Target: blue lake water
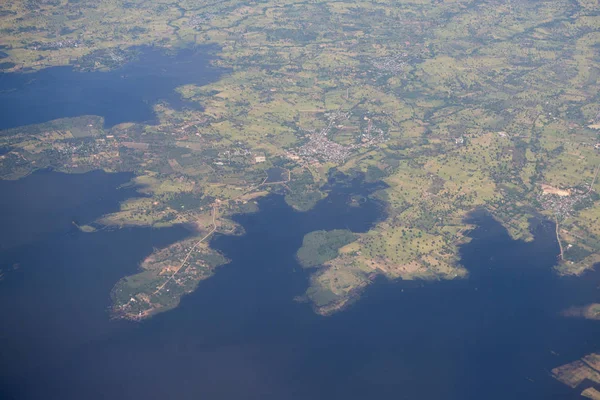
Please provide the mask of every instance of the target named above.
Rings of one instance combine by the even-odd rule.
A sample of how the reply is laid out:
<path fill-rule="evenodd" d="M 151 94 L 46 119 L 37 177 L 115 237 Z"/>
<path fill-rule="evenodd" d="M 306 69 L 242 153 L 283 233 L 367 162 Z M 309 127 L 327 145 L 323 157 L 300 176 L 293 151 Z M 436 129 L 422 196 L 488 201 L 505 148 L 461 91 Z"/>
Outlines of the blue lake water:
<path fill-rule="evenodd" d="M 154 48 L 140 48 L 138 58 L 120 68 L 106 72 L 77 72 L 69 66 L 47 68 L 32 73 L 0 73 L 0 130 L 26 125 L 46 122 L 54 119 L 87 115 L 96 115 L 104 117 L 106 128 L 124 122 L 135 122 L 156 123 L 156 116 L 152 106 L 162 101 L 177 109 L 184 107 L 195 108 L 199 107 L 198 103 L 186 102 L 174 89 L 185 84 L 203 85 L 215 80 L 225 71 L 209 66 L 211 47 L 198 47 L 179 51 L 175 56 L 166 55 L 164 51 Z"/>
<path fill-rule="evenodd" d="M 357 185 L 334 188 L 332 194 L 307 213 L 292 211 L 278 195 L 260 200 L 260 212 L 235 217 L 246 229 L 245 236 L 216 236 L 210 243 L 233 260 L 183 300 L 179 308 L 140 323 L 109 320 L 109 290 L 121 276 L 135 272 L 139 262 L 155 248 L 180 239 L 188 234 L 183 228 L 107 230 L 90 234 L 62 228 L 51 234 L 37 235 L 27 243 L 0 251 L 0 265 L 6 274 L 0 285 L 0 319 L 2 323 L 0 365 L 2 398 L 13 399 L 146 399 L 150 398 L 205 399 L 416 399 L 577 399 L 579 394 L 549 377 L 549 370 L 599 348 L 600 327 L 596 322 L 559 317 L 559 311 L 569 306 L 597 300 L 598 277 L 595 273 L 579 279 L 557 278 L 552 271 L 557 252 L 552 223 L 540 222 L 533 228 L 537 239 L 529 244 L 511 240 L 503 228 L 485 213 L 474 217 L 473 241 L 461 248 L 462 260 L 471 273 L 468 280 L 433 282 L 376 282 L 349 309 L 330 317 L 315 316 L 309 305 L 292 301 L 306 289 L 307 277 L 293 258 L 304 234 L 317 229 L 346 228 L 362 232 L 383 215 L 381 205 L 370 199 L 358 207 L 350 206 L 352 194 L 369 190 Z M 0 182 L 1 193 L 13 192 L 0 209 L 1 217 L 26 211 L 30 203 L 20 201 L 24 196 L 37 198 L 53 215 L 55 227 L 68 227 L 74 215 L 71 209 L 86 210 L 76 216 L 85 222 L 114 209 L 118 201 L 132 193 L 117 188 L 131 176 L 99 173 L 68 175 L 40 172 L 15 183 Z M 19 230 L 40 231 L 33 220 Z M 80 191 L 81 180 L 89 181 L 91 190 Z M 41 179 L 53 182 L 52 186 L 37 185 Z M 72 195 L 70 208 L 61 203 Z M 10 233 L 12 225 L 1 224 L 3 230 Z"/>
<path fill-rule="evenodd" d="M 0 210 L 11 210 L 0 214 L 0 225 L 6 228 L 0 230 L 0 250 L 43 238 L 48 235 L 70 231 L 75 228 L 73 222 L 83 224 L 97 218 L 96 206 L 110 206 L 107 212 L 119 211 L 119 201 L 137 195 L 134 188 L 114 190 L 119 184 L 132 178 L 133 174 L 110 175 L 97 171 L 86 174 L 78 174 L 72 175 L 47 171 L 39 171 L 24 180 L 2 182 L 2 196 L 0 196 Z M 63 190 L 65 185 L 69 185 L 68 191 Z"/>

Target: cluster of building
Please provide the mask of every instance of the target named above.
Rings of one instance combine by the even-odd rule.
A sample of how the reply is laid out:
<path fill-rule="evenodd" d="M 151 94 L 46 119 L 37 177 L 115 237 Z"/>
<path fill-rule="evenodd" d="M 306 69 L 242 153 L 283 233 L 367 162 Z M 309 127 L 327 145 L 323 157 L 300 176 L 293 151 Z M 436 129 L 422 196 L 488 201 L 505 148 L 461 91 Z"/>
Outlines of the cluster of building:
<path fill-rule="evenodd" d="M 82 41 L 78 39 L 66 39 L 62 40 L 44 43 L 40 42 L 34 42 L 29 46 L 34 50 L 53 50 L 65 48 L 76 48 L 83 45 Z"/>
<path fill-rule="evenodd" d="M 96 69 L 100 65 L 109 68 L 117 68 L 128 62 L 133 57 L 133 52 L 124 50 L 119 48 L 111 48 L 107 49 L 100 49 L 88 54 L 84 55 L 77 60 L 75 65 L 79 69 L 85 71 L 90 71 Z"/>
<path fill-rule="evenodd" d="M 399 73 L 405 70 L 408 65 L 408 63 L 402 60 L 401 57 L 405 57 L 409 54 L 404 53 L 400 56 L 392 56 L 379 58 L 372 61 L 372 64 L 377 70 L 382 71 L 394 73 Z"/>
<path fill-rule="evenodd" d="M 347 159 L 350 154 L 350 149 L 347 147 L 329 140 L 326 133 L 325 134 L 322 132 L 315 132 L 310 134 L 309 141 L 298 150 L 298 154 L 300 157 L 307 158 L 319 159 L 326 162 L 342 163 Z"/>
<path fill-rule="evenodd" d="M 127 60 L 127 58 L 122 50 L 117 51 L 113 49 L 110 49 L 107 51 L 107 55 L 114 63 L 119 64 L 125 63 Z"/>
<path fill-rule="evenodd" d="M 222 165 L 241 164 L 245 164 L 249 161 L 252 154 L 251 150 L 247 148 L 240 142 L 235 146 L 219 152 L 217 158 L 213 162 L 213 164 L 218 165 Z M 263 156 L 261 161 L 255 160 L 255 162 L 264 162 L 265 160 Z M 257 159 L 260 157 L 254 157 Z"/>
<path fill-rule="evenodd" d="M 327 162 L 342 163 L 347 159 L 350 154 L 351 149 L 348 147 L 332 141 L 328 138 L 329 132 L 339 118 L 349 118 L 349 113 L 336 112 L 331 114 L 325 114 L 329 119 L 329 123 L 325 128 L 318 132 L 314 131 L 309 132 L 309 141 L 299 148 L 297 155 L 302 158 L 307 159 L 318 160 Z"/>
<path fill-rule="evenodd" d="M 241 147 L 234 147 L 223 151 L 219 153 L 219 157 L 228 158 L 228 159 L 234 157 L 244 157 L 249 156 L 252 154 L 251 150 L 245 148 L 241 143 L 237 145 Z"/>
<path fill-rule="evenodd" d="M 87 156 L 116 148 L 115 147 L 116 142 L 103 139 L 98 139 L 94 140 L 70 141 L 64 141 L 53 144 L 53 148 L 60 156 L 71 156 L 75 155 L 82 156 Z"/>
<path fill-rule="evenodd" d="M 208 14 L 200 14 L 192 16 L 188 21 L 188 26 L 190 26 L 196 29 L 201 28 L 202 25 L 207 23 L 212 20 L 215 16 L 215 15 L 211 13 L 206 13 Z"/>
<path fill-rule="evenodd" d="M 383 143 L 389 139 L 383 130 L 379 128 L 373 128 L 371 125 L 371 120 L 369 120 L 369 126 L 366 132 L 362 133 L 360 138 L 361 142 L 359 147 L 370 147 L 379 145 Z M 352 146 L 353 149 L 357 146 Z"/>
<path fill-rule="evenodd" d="M 75 168 L 100 168 L 113 166 L 115 160 L 119 160 L 119 143 L 113 140 L 97 139 L 85 139 L 81 140 L 71 140 L 55 142 L 50 148 L 46 148 L 46 144 L 41 144 L 42 153 L 35 149 L 34 156 L 25 152 L 21 153 L 21 150 L 14 150 L 4 156 L 0 157 L 0 174 L 4 174 L 9 172 L 16 166 L 30 163 L 34 165 Z"/>
<path fill-rule="evenodd" d="M 589 191 L 585 191 L 580 189 L 571 189 L 569 195 L 561 194 L 555 194 L 543 193 L 538 196 L 538 200 L 545 210 L 551 210 L 558 218 L 569 216 L 575 209 L 576 205 L 589 200 L 590 196 Z"/>
<path fill-rule="evenodd" d="M 372 121 L 369 117 L 364 117 L 368 122 L 368 126 L 366 130 L 360 134 L 359 138 L 360 142 L 347 145 L 343 145 L 335 142 L 329 139 L 330 132 L 333 127 L 343 128 L 343 125 L 335 125 L 341 120 L 347 120 L 351 117 L 351 112 L 346 112 L 339 111 L 325 115 L 329 120 L 328 126 L 320 131 L 310 131 L 308 135 L 309 140 L 294 153 L 287 155 L 293 159 L 303 159 L 307 161 L 318 161 L 331 162 L 339 164 L 343 163 L 350 156 L 353 151 L 363 147 L 370 147 L 378 145 L 388 140 L 384 131 L 378 128 L 373 127 Z"/>

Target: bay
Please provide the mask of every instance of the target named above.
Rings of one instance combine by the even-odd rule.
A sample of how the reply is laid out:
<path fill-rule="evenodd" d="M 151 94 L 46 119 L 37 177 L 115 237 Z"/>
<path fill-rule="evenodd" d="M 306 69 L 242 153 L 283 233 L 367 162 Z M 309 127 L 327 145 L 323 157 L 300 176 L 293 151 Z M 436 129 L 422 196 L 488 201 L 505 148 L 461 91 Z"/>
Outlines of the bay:
<path fill-rule="evenodd" d="M 495 220 L 484 213 L 473 214 L 472 242 L 461 247 L 462 262 L 470 271 L 469 279 L 437 282 L 376 282 L 349 308 L 328 318 L 315 315 L 308 304 L 294 301 L 307 287 L 308 277 L 293 258 L 305 234 L 313 230 L 346 228 L 360 233 L 384 216 L 384 206 L 368 196 L 374 189 L 358 183 L 334 186 L 330 195 L 305 214 L 291 209 L 280 196 L 273 195 L 259 201 L 260 212 L 234 217 L 246 230 L 243 236 L 216 235 L 210 244 L 232 260 L 182 301 L 178 308 L 140 323 L 109 320 L 109 289 L 121 276 L 132 273 L 154 246 L 164 246 L 187 235 L 185 229 L 128 229 L 87 234 L 75 230 L 45 237 L 36 242 L 1 252 L 2 265 L 19 262 L 19 269 L 6 274 L 0 285 L 0 319 L 3 323 L 1 374 L 7 378 L 0 389 L 6 398 L 25 399 L 49 398 L 76 399 L 84 398 L 273 399 L 337 398 L 452 399 L 577 399 L 579 394 L 551 378 L 550 369 L 598 349 L 599 326 L 595 322 L 561 317 L 559 312 L 569 306 L 596 300 L 599 278 L 596 272 L 582 278 L 559 278 L 552 270 L 558 252 L 552 222 L 534 221 L 532 242 L 513 241 Z M 99 215 L 114 206 L 114 195 L 104 194 L 107 201 L 93 213 Z M 358 208 L 351 200 L 358 194 L 367 199 Z M 69 194 L 68 178 L 62 192 Z M 62 213 L 65 222 L 71 218 L 70 213 Z M 87 179 L 103 179 L 100 173 Z"/>
<path fill-rule="evenodd" d="M 109 128 L 123 122 L 141 122 L 152 124 L 157 122 L 153 106 L 160 102 L 168 103 L 170 107 L 177 109 L 187 108 L 200 109 L 200 104 L 184 100 L 175 89 L 186 84 L 203 85 L 216 80 L 225 70 L 211 67 L 210 62 L 213 49 L 209 46 L 200 46 L 181 50 L 171 55 L 162 49 L 151 47 L 141 47 L 130 51 L 137 53 L 136 59 L 110 71 L 95 71 L 79 72 L 71 66 L 52 67 L 32 72 L 22 72 L 0 73 L 0 130 L 47 122 L 55 119 L 88 115 L 95 115 L 103 117 L 105 127 Z"/>

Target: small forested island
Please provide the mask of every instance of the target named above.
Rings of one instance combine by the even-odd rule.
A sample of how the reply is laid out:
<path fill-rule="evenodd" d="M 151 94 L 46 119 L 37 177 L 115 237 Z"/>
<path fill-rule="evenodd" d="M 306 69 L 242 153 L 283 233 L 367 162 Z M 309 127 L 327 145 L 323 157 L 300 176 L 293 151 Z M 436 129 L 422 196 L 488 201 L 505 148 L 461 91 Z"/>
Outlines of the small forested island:
<path fill-rule="evenodd" d="M 2 73 L 1 101 L 15 107 L 16 88 L 35 88 L 38 81 L 55 73 L 118 79 L 138 105 L 139 118 L 123 121 L 124 115 L 63 115 L 66 106 L 36 124 L 8 127 L 0 131 L 0 179 L 18 179 L 44 167 L 73 174 L 92 170 L 133 171 L 140 196 L 123 202 L 119 210 L 96 221 L 81 221 L 81 230 L 97 227 L 149 226 L 159 228 L 182 224 L 193 230 L 193 237 L 151 253 L 141 263 L 139 273 L 116 282 L 112 293 L 114 317 L 141 319 L 175 307 L 183 295 L 195 289 L 199 281 L 211 277 L 228 260 L 209 246 L 213 234 L 244 234 L 230 218 L 232 214 L 256 211 L 256 199 L 275 193 L 300 213 L 311 209 L 329 195 L 328 181 L 333 173 L 364 174 L 366 182 L 382 182 L 381 188 L 369 196 L 385 205 L 386 216 L 366 232 L 333 231 L 308 233 L 296 257 L 311 275 L 305 296 L 322 315 L 340 310 L 377 276 L 407 280 L 462 279 L 468 275 L 459 260 L 458 246 L 468 240 L 466 216 L 475 209 L 487 209 L 516 239 L 531 240 L 529 225 L 531 218 L 554 220 L 559 250 L 556 273 L 580 276 L 600 261 L 600 197 L 597 192 L 600 167 L 600 129 L 599 68 L 600 24 L 597 0 L 517 1 L 381 1 L 377 2 L 268 0 L 256 1 L 28 1 L 17 0 L 0 4 Z M 168 79 L 172 70 L 180 73 L 204 56 L 212 78 Z M 147 71 L 158 65 L 161 70 L 136 87 L 134 64 Z M 153 84 L 165 92 L 162 98 L 146 88 Z M 360 206 L 362 198 L 348 197 L 349 204 Z M 570 312 L 596 316 L 588 308 Z"/>

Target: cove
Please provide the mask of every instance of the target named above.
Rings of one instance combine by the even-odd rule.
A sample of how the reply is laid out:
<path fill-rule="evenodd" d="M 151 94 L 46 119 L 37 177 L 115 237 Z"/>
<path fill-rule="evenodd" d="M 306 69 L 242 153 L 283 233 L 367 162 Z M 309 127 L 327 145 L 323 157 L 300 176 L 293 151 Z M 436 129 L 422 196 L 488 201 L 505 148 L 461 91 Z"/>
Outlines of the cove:
<path fill-rule="evenodd" d="M 331 193 L 308 212 L 296 212 L 286 204 L 282 196 L 272 195 L 258 201 L 259 212 L 234 216 L 246 232 L 240 236 L 215 235 L 210 244 L 232 260 L 182 300 L 178 308 L 141 323 L 108 320 L 108 292 L 119 277 L 132 272 L 152 247 L 165 245 L 186 235 L 180 228 L 105 231 L 89 234 L 74 231 L 1 252 L 2 266 L 20 260 L 20 268 L 0 282 L 0 317 L 4 327 L 1 371 L 6 380 L 0 388 L 5 398 L 120 399 L 168 398 L 187 399 L 483 399 L 579 399 L 579 394 L 550 377 L 549 370 L 600 348 L 600 327 L 593 321 L 566 319 L 558 315 L 565 307 L 597 300 L 598 273 L 591 273 L 582 278 L 558 278 L 552 271 L 558 251 L 552 223 L 532 220 L 533 242 L 513 241 L 501 225 L 484 213 L 473 213 L 471 222 L 477 226 L 470 234 L 472 241 L 461 247 L 461 257 L 470 274 L 469 279 L 437 282 L 389 282 L 381 278 L 347 309 L 328 318 L 315 315 L 307 304 L 294 301 L 307 287 L 308 277 L 293 258 L 305 234 L 313 230 L 348 229 L 357 232 L 365 231 L 385 215 L 383 205 L 368 195 L 379 188 L 357 180 L 329 186 Z M 351 200 L 357 196 L 365 199 L 358 205 Z"/>
<path fill-rule="evenodd" d="M 188 231 L 182 228 L 157 230 L 130 228 L 115 230 L 103 230 L 87 234 L 80 231 L 73 223 L 87 224 L 104 215 L 119 210 L 119 202 L 138 195 L 133 188 L 123 187 L 134 175 L 130 173 L 109 174 L 98 170 L 83 174 L 66 174 L 46 170 L 37 172 L 17 181 L 0 181 L 0 235 L 2 246 L 0 250 L 0 322 L 0 373 L 3 378 L 0 384 L 0 397 L 4 399 L 20 398 L 12 389 L 21 382 L 35 385 L 35 375 L 45 376 L 54 366 L 81 346 L 133 327 L 111 321 L 107 310 L 110 305 L 109 292 L 116 281 L 126 274 L 135 272 L 139 261 L 157 247 L 166 246 L 189 235 Z"/>
<path fill-rule="evenodd" d="M 203 85 L 217 80 L 224 71 L 210 66 L 210 62 L 213 58 L 214 48 L 210 46 L 200 46 L 192 48 L 183 49 L 174 54 L 169 54 L 163 49 L 148 47 L 142 47 L 130 50 L 138 54 L 135 60 L 113 70 L 107 71 L 79 72 L 71 66 L 52 67 L 33 72 L 0 73 L 0 130 L 41 123 L 60 118 L 73 117 L 85 115 L 95 115 L 104 117 L 104 125 L 108 128 L 123 122 L 143 122 L 149 124 L 156 123 L 156 116 L 152 107 L 159 102 L 166 102 L 175 109 L 187 108 L 199 108 L 199 104 L 186 101 L 174 90 L 178 87 L 187 84 Z"/>
<path fill-rule="evenodd" d="M 0 226 L 0 250 L 2 250 L 42 239 L 46 237 L 72 231 L 75 227 L 74 223 L 83 224 L 92 222 L 101 215 L 119 210 L 119 202 L 138 195 L 133 188 L 115 189 L 133 178 L 132 173 L 109 174 L 99 171 L 95 171 L 85 174 L 69 174 L 54 172 L 50 170 L 39 170 L 27 177 L 16 181 L 0 181 Z"/>

